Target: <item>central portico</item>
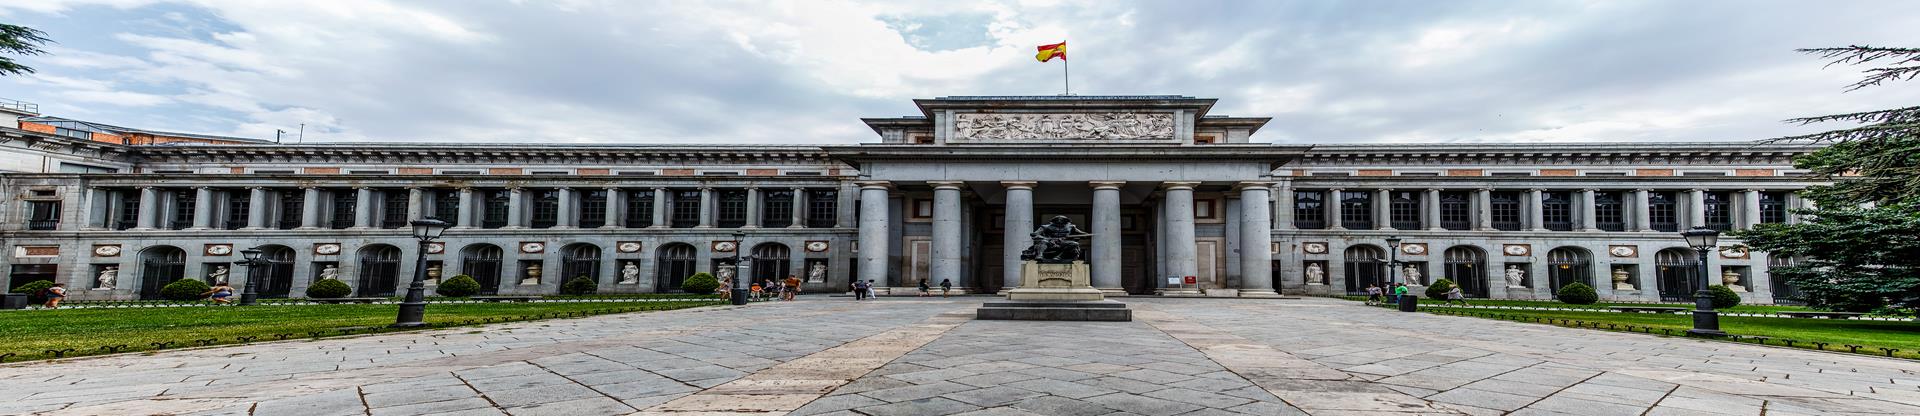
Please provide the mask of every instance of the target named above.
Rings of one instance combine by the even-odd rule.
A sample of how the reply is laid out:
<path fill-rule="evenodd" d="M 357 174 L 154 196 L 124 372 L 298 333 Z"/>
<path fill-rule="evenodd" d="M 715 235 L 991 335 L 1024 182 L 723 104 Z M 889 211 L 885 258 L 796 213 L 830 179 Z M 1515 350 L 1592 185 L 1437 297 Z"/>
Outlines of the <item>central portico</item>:
<path fill-rule="evenodd" d="M 1240 230 L 1268 230 L 1273 169 L 1299 156 L 1306 148 L 1247 143 L 1246 139 L 1269 119 L 1207 116 L 1215 100 L 1176 96 L 1071 96 L 1063 97 L 950 97 L 915 101 L 925 116 L 865 120 L 883 139 L 883 143 L 824 148 L 830 155 L 859 169 L 858 278 L 893 287 L 913 287 L 923 278 L 935 286 L 945 279 L 974 291 L 1009 288 L 1019 283 L 1019 258 L 1038 219 L 1064 215 L 1093 232 L 1086 250 L 1093 286 L 1111 295 L 1144 294 L 1274 296 L 1269 233 Z"/>

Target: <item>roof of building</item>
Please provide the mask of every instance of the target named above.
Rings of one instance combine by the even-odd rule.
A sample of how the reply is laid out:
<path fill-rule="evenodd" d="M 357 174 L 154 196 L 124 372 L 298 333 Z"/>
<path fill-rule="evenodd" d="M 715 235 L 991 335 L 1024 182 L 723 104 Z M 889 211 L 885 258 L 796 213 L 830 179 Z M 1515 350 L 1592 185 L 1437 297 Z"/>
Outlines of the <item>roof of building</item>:
<path fill-rule="evenodd" d="M 275 142 L 269 140 L 191 133 L 155 130 L 133 128 L 95 122 L 52 116 L 21 117 L 22 122 L 51 123 L 61 122 L 68 123 L 74 123 L 84 127 L 79 130 L 125 135 L 132 134 L 141 134 L 157 136 L 250 143 L 270 144 Z M 185 143 L 171 143 L 163 145 L 192 145 Z"/>

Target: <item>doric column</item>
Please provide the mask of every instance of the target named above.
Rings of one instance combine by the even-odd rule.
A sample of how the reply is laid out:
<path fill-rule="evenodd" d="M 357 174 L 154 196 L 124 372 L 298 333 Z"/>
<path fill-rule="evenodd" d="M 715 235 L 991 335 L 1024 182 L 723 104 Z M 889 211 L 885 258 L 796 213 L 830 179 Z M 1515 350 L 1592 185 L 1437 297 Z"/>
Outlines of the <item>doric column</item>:
<path fill-rule="evenodd" d="M 1683 228 L 1698 227 L 1705 226 L 1705 206 L 1704 189 L 1695 188 L 1688 191 L 1688 204 L 1687 208 L 1688 222 Z"/>
<path fill-rule="evenodd" d="M 652 191 L 654 195 L 653 201 L 652 214 L 653 222 L 651 228 L 666 228 L 670 227 L 667 214 L 670 203 L 668 193 L 665 188 L 655 187 Z"/>
<path fill-rule="evenodd" d="M 1544 190 L 1539 188 L 1534 188 L 1529 190 L 1529 202 L 1527 206 L 1528 214 L 1529 229 L 1533 231 L 1546 231 L 1544 224 Z"/>
<path fill-rule="evenodd" d="M 150 186 L 140 187 L 140 192 L 136 225 L 135 229 L 142 230 L 151 230 L 156 228 L 156 222 L 158 213 L 159 191 L 154 187 Z"/>
<path fill-rule="evenodd" d="M 808 202 L 806 188 L 792 188 L 792 192 L 790 212 L 791 219 L 790 224 L 787 228 L 806 228 L 804 210 Z"/>
<path fill-rule="evenodd" d="M 456 217 L 454 220 L 455 226 L 452 228 L 472 228 L 475 222 L 474 217 L 474 189 L 470 187 L 463 187 L 458 189 L 458 200 Z"/>
<path fill-rule="evenodd" d="M 858 222 L 858 246 L 860 263 L 858 279 L 874 281 L 879 284 L 888 284 L 888 262 L 890 247 L 888 239 L 889 231 L 888 206 L 890 183 L 883 181 L 858 182 L 860 189 L 860 214 Z"/>
<path fill-rule="evenodd" d="M 1441 206 L 1441 189 L 1426 189 L 1425 199 L 1423 203 L 1425 210 L 1423 217 L 1426 219 L 1426 229 L 1434 231 L 1445 231 L 1442 225 Z"/>
<path fill-rule="evenodd" d="M 78 217 L 77 228 L 82 230 L 93 229 L 108 221 L 110 217 L 103 210 L 106 206 L 105 198 L 107 194 L 106 190 L 96 187 L 85 187 L 82 203 L 82 207 Z"/>
<path fill-rule="evenodd" d="M 1167 229 L 1165 238 L 1167 246 L 1166 260 L 1169 265 L 1169 272 L 1176 276 L 1198 276 L 1197 250 L 1195 239 L 1193 189 L 1199 182 L 1166 182 L 1167 214 Z"/>
<path fill-rule="evenodd" d="M 1634 189 L 1633 194 L 1634 201 L 1633 210 L 1634 221 L 1633 230 L 1643 232 L 1651 232 L 1650 213 L 1650 189 Z"/>
<path fill-rule="evenodd" d="M 305 187 L 303 190 L 302 220 L 300 229 L 315 229 L 319 228 L 321 195 L 320 189 L 316 187 Z"/>
<path fill-rule="evenodd" d="M 1167 222 L 1168 212 L 1167 197 L 1163 191 L 1155 201 L 1156 206 L 1155 210 L 1156 214 L 1154 237 L 1159 240 L 1154 246 L 1156 251 L 1154 255 L 1156 270 L 1154 280 L 1154 288 L 1168 288 L 1164 279 L 1172 274 L 1167 260 Z"/>
<path fill-rule="evenodd" d="M 1375 193 L 1374 204 L 1373 208 L 1375 229 L 1380 230 L 1393 230 L 1391 211 L 1391 197 L 1392 189 L 1378 189 Z"/>
<path fill-rule="evenodd" d="M 1755 189 L 1748 189 L 1743 191 L 1742 206 L 1740 220 L 1742 228 L 1751 228 L 1761 223 L 1760 201 L 1760 191 Z"/>
<path fill-rule="evenodd" d="M 606 196 L 603 213 L 603 224 L 601 228 L 620 228 L 624 226 L 623 219 L 620 215 L 620 205 L 625 201 L 619 187 L 605 187 Z"/>
<path fill-rule="evenodd" d="M 711 228 L 715 226 L 715 190 L 710 187 L 703 187 L 699 188 L 700 198 L 699 220 L 696 228 Z"/>
<path fill-rule="evenodd" d="M 249 187 L 248 219 L 244 229 L 254 230 L 266 228 L 267 204 L 267 191 L 265 187 Z"/>
<path fill-rule="evenodd" d="M 575 214 L 574 191 L 569 187 L 557 187 L 556 221 L 554 228 L 575 228 L 577 225 L 576 220 L 579 216 Z"/>
<path fill-rule="evenodd" d="M 1123 281 L 1121 271 L 1121 225 L 1120 188 L 1126 184 L 1122 181 L 1095 181 L 1088 184 L 1093 187 L 1091 223 L 1093 239 L 1090 256 L 1091 262 L 1091 286 L 1113 294 L 1124 294 Z M 1017 260 L 1018 256 L 1015 247 L 1030 244 L 1022 240 L 1024 233 L 1016 234 L 1016 229 L 1007 229 L 1007 247 L 1009 258 Z M 1032 196 L 1025 195 L 1027 216 L 1030 220 Z M 1029 220 L 1022 231 L 1034 228 Z M 1009 270 L 1009 276 L 1018 276 L 1017 271 Z M 1012 224 L 1010 210 L 1008 223 Z"/>
<path fill-rule="evenodd" d="M 1029 181 L 1006 181 L 1000 183 L 1006 188 L 1003 233 L 1003 290 L 1017 288 L 1022 282 L 1021 269 L 1022 262 L 1020 255 L 1031 243 L 1029 235 L 1035 228 L 1032 204 L 1033 200 L 1032 189 L 1038 183 Z M 1092 253 L 1094 261 L 1094 276 L 1098 280 L 1100 259 L 1097 242 L 1094 246 L 1096 251 Z M 1093 211 L 1096 218 L 1100 215 L 1099 190 L 1095 190 Z M 1099 220 L 1095 219 L 1094 224 L 1099 224 Z"/>
<path fill-rule="evenodd" d="M 1293 223 L 1294 219 L 1293 211 L 1295 202 L 1295 196 L 1290 180 L 1283 180 L 1278 182 L 1271 188 L 1272 198 L 1276 200 L 1272 213 L 1272 225 L 1274 229 L 1283 230 L 1291 230 L 1295 228 Z"/>
<path fill-rule="evenodd" d="M 214 199 L 214 190 L 210 187 L 195 187 L 195 197 L 193 222 L 191 228 L 194 229 L 208 229 L 212 227 Z"/>
<path fill-rule="evenodd" d="M 524 205 L 525 201 L 523 188 L 515 187 L 509 189 L 509 198 L 507 210 L 507 225 L 502 228 L 524 228 L 526 225 L 524 211 Z"/>
<path fill-rule="evenodd" d="M 930 285 L 937 285 L 944 279 L 950 280 L 957 286 L 963 286 L 960 276 L 961 238 L 961 181 L 941 181 L 927 183 L 934 187 L 934 202 L 932 223 L 931 262 L 929 266 Z M 916 282 L 902 282 L 908 284 Z"/>
<path fill-rule="evenodd" d="M 1241 262 L 1241 296 L 1276 296 L 1272 273 L 1272 256 L 1271 247 L 1272 237 L 1269 212 L 1269 182 L 1242 182 L 1239 186 L 1241 206 L 1242 237 L 1240 258 Z"/>
<path fill-rule="evenodd" d="M 355 187 L 355 209 L 352 228 L 362 229 L 371 227 L 373 200 L 373 192 L 371 188 L 367 187 Z"/>
<path fill-rule="evenodd" d="M 1476 190 L 1474 203 L 1476 212 L 1475 225 L 1475 230 L 1488 231 L 1493 230 L 1491 219 L 1491 188 L 1480 188 Z"/>
<path fill-rule="evenodd" d="M 425 196 L 424 190 L 416 186 L 406 188 L 408 201 L 406 218 L 410 221 L 424 219 L 426 211 Z"/>
<path fill-rule="evenodd" d="M 1341 203 L 1343 189 L 1337 188 L 1332 188 L 1327 191 L 1327 200 L 1324 208 L 1327 212 L 1326 219 L 1327 229 L 1334 230 L 1344 230 L 1343 221 L 1341 214 Z"/>
<path fill-rule="evenodd" d="M 1597 189 L 1589 188 L 1581 190 L 1580 211 L 1580 215 L 1581 231 L 1600 231 L 1597 227 Z"/>
<path fill-rule="evenodd" d="M 762 219 L 764 218 L 761 211 L 762 207 L 761 201 L 762 197 L 760 190 L 756 187 L 746 187 L 747 195 L 747 200 L 746 219 L 745 224 L 740 228 L 759 228 L 763 226 Z"/>

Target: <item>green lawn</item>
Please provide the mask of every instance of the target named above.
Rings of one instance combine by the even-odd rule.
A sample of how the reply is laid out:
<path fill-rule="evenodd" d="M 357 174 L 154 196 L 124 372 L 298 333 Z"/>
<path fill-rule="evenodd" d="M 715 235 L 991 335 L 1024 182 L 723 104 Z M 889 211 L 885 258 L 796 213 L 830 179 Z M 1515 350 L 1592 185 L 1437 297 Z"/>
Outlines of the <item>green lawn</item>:
<path fill-rule="evenodd" d="M 101 347 L 125 345 L 121 352 L 155 350 L 155 342 L 171 342 L 170 348 L 199 345 L 199 340 L 209 340 L 215 345 L 274 340 L 284 333 L 289 339 L 312 338 L 317 331 L 322 336 L 339 336 L 342 328 L 384 327 L 394 321 L 398 305 L 318 305 L 278 306 L 264 305 L 251 307 L 187 307 L 116 309 L 66 309 L 50 311 L 17 311 L 0 313 L 0 355 L 12 353 L 4 362 L 53 358 L 47 350 L 72 348 L 65 357 L 110 353 Z M 540 319 L 542 315 L 574 313 L 582 314 L 664 310 L 724 304 L 717 299 L 705 300 L 647 302 L 577 302 L 529 303 L 433 304 L 427 308 L 426 323 L 441 325 L 465 325 L 507 320 Z"/>
<path fill-rule="evenodd" d="M 1813 348 L 1812 342 L 1827 342 L 1826 350 L 1848 351 L 1844 344 L 1863 345 L 1859 352 L 1884 355 L 1880 347 L 1895 348 L 1899 357 L 1920 358 L 1920 324 L 1899 321 L 1836 320 L 1820 319 L 1722 316 L 1720 320 L 1722 329 L 1731 334 L 1746 336 L 1761 336 L 1796 340 L 1796 347 Z M 1627 325 L 1656 328 L 1651 333 L 1661 334 L 1660 328 L 1670 329 L 1677 334 L 1691 328 L 1691 315 L 1566 311 L 1522 310 L 1495 310 L 1439 307 L 1422 305 L 1422 310 L 1532 317 L 1585 321 L 1589 327 L 1597 323 L 1604 329 L 1607 323 L 1617 324 L 1622 331 Z M 1766 342 L 1770 345 L 1783 345 L 1779 340 Z"/>
<path fill-rule="evenodd" d="M 1600 302 L 1589 305 L 1575 305 L 1557 301 L 1489 299 L 1467 299 L 1468 305 L 1481 306 L 1503 306 L 1565 308 L 1606 309 L 1611 306 L 1659 306 L 1692 308 L 1693 303 L 1628 303 Z M 1732 308 L 1721 309 L 1721 311 L 1745 313 L 1769 313 L 1785 311 L 1809 311 L 1814 309 L 1803 306 L 1777 305 L 1747 305 L 1743 304 Z M 1421 305 L 1442 305 L 1446 301 L 1437 299 L 1429 299 L 1424 297 L 1418 300 Z M 1364 297 L 1350 296 L 1342 297 L 1351 300 L 1364 300 Z"/>

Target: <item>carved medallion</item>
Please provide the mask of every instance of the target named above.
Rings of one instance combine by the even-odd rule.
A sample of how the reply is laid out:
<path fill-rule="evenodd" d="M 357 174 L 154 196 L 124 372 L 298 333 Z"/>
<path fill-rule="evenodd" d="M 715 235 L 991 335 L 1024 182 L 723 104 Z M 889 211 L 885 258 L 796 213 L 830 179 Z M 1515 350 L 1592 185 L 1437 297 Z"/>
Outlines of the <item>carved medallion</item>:
<path fill-rule="evenodd" d="M 1322 242 L 1309 242 L 1305 243 L 1302 243 L 1301 247 L 1304 252 L 1310 254 L 1324 254 L 1328 252 L 1328 247 L 1326 243 Z"/>
<path fill-rule="evenodd" d="M 811 252 L 824 252 L 828 250 L 830 244 L 826 241 L 807 241 L 805 244 L 806 251 Z"/>
<path fill-rule="evenodd" d="M 445 243 L 441 242 L 431 242 L 426 247 L 426 253 L 431 254 L 440 254 L 444 253 L 445 249 Z"/>
<path fill-rule="evenodd" d="M 1721 258 L 1726 259 L 1745 259 L 1750 257 L 1750 250 L 1748 247 L 1741 245 L 1735 245 L 1720 248 L 1719 253 Z"/>
<path fill-rule="evenodd" d="M 1615 246 L 1610 246 L 1608 251 L 1613 257 L 1628 258 L 1637 257 L 1637 247 L 1630 245 L 1613 245 Z"/>
<path fill-rule="evenodd" d="M 1412 255 L 1424 255 L 1429 251 L 1426 243 L 1407 243 L 1401 245 L 1400 250 L 1403 254 Z"/>
<path fill-rule="evenodd" d="M 541 242 L 522 242 L 519 246 L 520 253 L 531 254 L 544 253 L 545 245 Z"/>
<path fill-rule="evenodd" d="M 206 244 L 204 247 L 204 253 L 209 256 L 226 256 L 232 254 L 232 244 Z"/>
<path fill-rule="evenodd" d="M 313 250 L 315 254 L 322 255 L 335 255 L 341 253 L 341 245 L 338 243 L 318 243 L 314 245 Z"/>
<path fill-rule="evenodd" d="M 636 253 L 641 251 L 643 247 L 642 242 L 632 241 L 626 241 L 622 242 L 619 242 L 616 247 L 617 251 L 623 253 Z"/>
<path fill-rule="evenodd" d="M 733 252 L 738 248 L 738 243 L 734 241 L 715 241 L 710 245 L 713 252 Z"/>
<path fill-rule="evenodd" d="M 117 257 L 121 254 L 122 250 L 119 245 L 96 245 L 93 249 L 93 254 L 98 257 Z"/>
<path fill-rule="evenodd" d="M 1531 250 L 1530 245 L 1524 244 L 1505 244 L 1502 249 L 1503 253 L 1509 256 L 1526 256 L 1531 254 Z"/>
<path fill-rule="evenodd" d="M 953 141 L 1022 140 L 1171 140 L 1174 136 L 1174 116 L 1170 113 L 967 113 L 955 115 Z"/>

